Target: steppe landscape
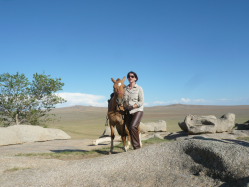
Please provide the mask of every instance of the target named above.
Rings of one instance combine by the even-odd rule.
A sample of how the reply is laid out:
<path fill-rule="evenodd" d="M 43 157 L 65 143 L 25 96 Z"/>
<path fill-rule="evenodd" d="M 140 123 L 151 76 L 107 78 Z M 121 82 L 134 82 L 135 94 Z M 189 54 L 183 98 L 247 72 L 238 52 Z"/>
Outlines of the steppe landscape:
<path fill-rule="evenodd" d="M 72 138 L 71 140 L 57 140 L 42 142 L 27 143 L 18 145 L 0 146 L 1 155 L 0 160 L 1 164 L 0 169 L 0 186 L 6 187 L 15 186 L 110 186 L 164 186 L 168 187 L 183 186 L 249 186 L 249 146 L 248 137 L 243 139 L 223 139 L 209 138 L 199 135 L 177 140 L 177 141 L 164 139 L 160 140 L 155 138 L 143 142 L 143 148 L 138 150 L 130 150 L 125 153 L 121 148 L 121 144 L 115 147 L 115 154 L 109 155 L 109 144 L 105 143 L 94 147 L 91 142 L 102 134 L 105 128 L 106 116 L 107 109 L 100 107 L 75 106 L 71 107 L 54 109 L 53 112 L 57 116 L 57 120 L 47 126 L 50 128 L 57 128 L 62 130 L 69 134 Z M 187 114 L 200 115 L 214 115 L 218 118 L 227 113 L 234 113 L 236 116 L 236 123 L 240 124 L 249 120 L 249 105 L 235 106 L 213 106 L 181 105 L 177 105 L 146 107 L 142 123 L 153 122 L 160 120 L 165 120 L 167 124 L 167 129 L 168 133 L 175 133 L 181 131 L 177 122 L 182 122 Z"/>
<path fill-rule="evenodd" d="M 218 118 L 227 113 L 234 113 L 236 116 L 236 123 L 243 123 L 249 120 L 249 105 L 231 106 L 220 106 L 198 105 L 186 105 L 176 104 L 174 105 L 161 106 L 149 107 L 145 107 L 144 115 L 142 121 L 143 122 L 154 122 L 160 120 L 165 120 L 167 124 L 167 128 L 169 132 L 176 132 L 181 130 L 178 125 L 178 122 L 182 122 L 188 114 L 199 115 L 214 115 Z M 105 128 L 107 109 L 108 108 L 102 107 L 75 106 L 72 107 L 60 108 L 55 109 L 53 112 L 57 116 L 57 120 L 47 126 L 53 128 L 58 128 L 63 130 L 70 135 L 73 139 L 90 138 L 98 138 L 103 132 Z"/>

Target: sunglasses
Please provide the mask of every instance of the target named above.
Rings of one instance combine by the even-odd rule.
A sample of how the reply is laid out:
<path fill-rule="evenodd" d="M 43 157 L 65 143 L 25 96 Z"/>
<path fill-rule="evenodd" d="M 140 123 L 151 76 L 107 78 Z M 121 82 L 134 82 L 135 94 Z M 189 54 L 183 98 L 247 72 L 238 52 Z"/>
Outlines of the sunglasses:
<path fill-rule="evenodd" d="M 129 76 L 127 77 L 129 78 L 134 78 L 136 76 L 131 76 L 133 75 Z"/>

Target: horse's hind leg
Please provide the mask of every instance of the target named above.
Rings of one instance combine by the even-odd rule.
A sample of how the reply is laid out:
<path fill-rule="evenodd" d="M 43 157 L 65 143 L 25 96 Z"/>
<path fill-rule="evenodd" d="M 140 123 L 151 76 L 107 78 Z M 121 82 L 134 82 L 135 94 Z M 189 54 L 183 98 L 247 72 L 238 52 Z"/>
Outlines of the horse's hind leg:
<path fill-rule="evenodd" d="M 114 145 L 113 144 L 115 136 L 114 131 L 114 126 L 112 125 L 110 125 L 111 131 L 111 142 L 110 153 L 112 154 L 113 153 Z"/>
<path fill-rule="evenodd" d="M 142 138 L 141 140 L 142 137 L 141 136 L 140 125 L 138 129 L 139 129 L 139 135 L 140 147 L 142 147 Z"/>

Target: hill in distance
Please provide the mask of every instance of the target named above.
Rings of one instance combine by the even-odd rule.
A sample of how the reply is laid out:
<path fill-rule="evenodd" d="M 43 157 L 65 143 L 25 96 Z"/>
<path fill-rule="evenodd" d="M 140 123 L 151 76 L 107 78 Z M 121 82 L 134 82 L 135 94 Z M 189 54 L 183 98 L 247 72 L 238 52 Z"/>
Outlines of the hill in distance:
<path fill-rule="evenodd" d="M 107 107 L 102 107 L 82 106 L 78 105 L 70 107 L 59 108 L 52 110 L 52 113 L 56 114 L 57 117 L 55 122 L 49 124 L 48 127 L 53 128 L 58 128 L 64 131 L 70 135 L 74 139 L 79 139 L 88 138 L 93 139 L 97 138 L 102 134 L 105 129 L 106 117 L 107 111 Z M 144 115 L 142 121 L 143 123 L 148 122 L 155 122 L 159 120 L 165 120 L 167 123 L 167 128 L 169 132 L 175 132 L 180 131 L 178 124 L 178 122 L 182 122 L 188 114 L 199 115 L 214 115 L 218 118 L 227 113 L 234 113 L 236 116 L 236 123 L 242 123 L 249 120 L 249 105 L 225 106 L 199 105 L 189 105 L 176 104 L 172 105 L 160 106 L 149 107 L 145 107 L 144 111 Z"/>

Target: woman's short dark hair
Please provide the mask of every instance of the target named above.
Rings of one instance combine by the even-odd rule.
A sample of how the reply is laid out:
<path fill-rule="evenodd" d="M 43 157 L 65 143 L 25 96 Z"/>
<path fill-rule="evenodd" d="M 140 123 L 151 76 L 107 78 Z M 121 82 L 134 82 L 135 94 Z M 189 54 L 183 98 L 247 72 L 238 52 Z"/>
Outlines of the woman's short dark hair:
<path fill-rule="evenodd" d="M 135 76 L 136 80 L 136 83 L 138 81 L 138 77 L 136 73 L 132 71 L 130 71 L 129 73 L 128 71 L 127 78 L 129 78 L 129 74 L 133 74 Z"/>

